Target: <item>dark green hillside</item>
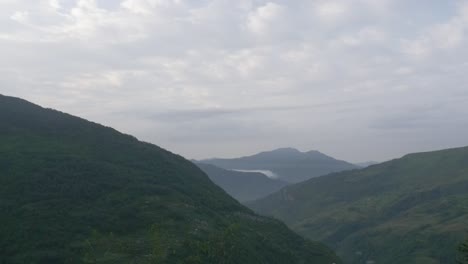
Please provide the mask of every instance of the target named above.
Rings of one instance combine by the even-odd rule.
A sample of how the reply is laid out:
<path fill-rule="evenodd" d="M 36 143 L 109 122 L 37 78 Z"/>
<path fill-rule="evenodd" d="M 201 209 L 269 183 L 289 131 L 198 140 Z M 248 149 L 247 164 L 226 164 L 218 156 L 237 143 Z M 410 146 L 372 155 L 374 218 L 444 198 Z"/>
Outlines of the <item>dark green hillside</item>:
<path fill-rule="evenodd" d="M 279 190 L 289 184 L 283 181 L 275 179 L 272 179 L 261 173 L 255 172 L 242 172 L 222 169 L 210 164 L 196 163 L 196 165 L 206 173 L 213 182 L 225 190 L 229 194 L 241 202 L 250 201 L 264 197 Z"/>
<path fill-rule="evenodd" d="M 364 263 L 369 260 L 378 263 L 455 263 L 456 247 L 466 234 L 468 219 L 468 147 L 427 153 L 411 154 L 399 159 L 372 166 L 365 169 L 339 173 L 313 179 L 306 182 L 287 187 L 264 199 L 255 202 L 249 205 L 260 213 L 273 216 L 286 222 L 291 228 L 304 235 L 322 241 L 335 248 L 346 263 Z"/>
<path fill-rule="evenodd" d="M 461 244 L 460 244 L 458 249 L 459 251 L 459 255 L 457 259 L 457 261 L 461 264 L 467 264 L 468 262 L 468 239 L 467 239 Z"/>
<path fill-rule="evenodd" d="M 250 156 L 231 159 L 210 159 L 199 161 L 202 163 L 214 165 L 221 168 L 228 169 L 253 170 L 265 170 L 270 171 L 277 175 L 280 179 L 291 183 L 295 183 L 307 180 L 311 178 L 320 176 L 335 172 L 354 169 L 359 167 L 347 162 L 335 159 L 317 151 L 302 152 L 293 148 L 282 148 L 277 150 L 263 152 Z"/>
<path fill-rule="evenodd" d="M 338 262 L 331 251 L 320 245 L 305 240 L 291 232 L 280 222 L 255 215 L 213 184 L 204 173 L 191 163 L 181 157 L 150 144 L 141 142 L 132 137 L 94 123 L 52 110 L 44 109 L 20 99 L 0 96 L 0 264 L 71 263 L 289 263 L 327 263 Z"/>

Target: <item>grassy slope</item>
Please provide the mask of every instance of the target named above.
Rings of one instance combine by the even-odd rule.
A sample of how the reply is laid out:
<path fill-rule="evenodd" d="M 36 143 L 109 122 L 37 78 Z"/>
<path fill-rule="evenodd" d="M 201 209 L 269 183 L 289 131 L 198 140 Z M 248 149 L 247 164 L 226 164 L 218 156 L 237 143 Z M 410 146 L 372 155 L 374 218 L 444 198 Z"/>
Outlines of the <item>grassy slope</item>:
<path fill-rule="evenodd" d="M 290 231 L 280 222 L 255 215 L 216 186 L 193 164 L 180 157 L 153 145 L 141 142 L 132 137 L 94 123 L 52 110 L 44 109 L 19 99 L 0 96 L 0 264 L 31 263 L 270 263 L 330 263 L 336 260 L 333 253 L 321 245 L 306 241 Z"/>
<path fill-rule="evenodd" d="M 411 154 L 402 158 L 363 169 L 333 174 L 326 177 L 321 177 L 288 187 L 264 199 L 255 202 L 249 205 L 262 214 L 271 215 L 284 221 L 295 230 L 308 237 L 312 237 L 328 244 L 336 249 L 347 263 L 361 263 L 368 260 L 374 260 L 378 263 L 453 263 L 457 244 L 467 231 L 468 215 L 468 147 L 427 153 Z"/>

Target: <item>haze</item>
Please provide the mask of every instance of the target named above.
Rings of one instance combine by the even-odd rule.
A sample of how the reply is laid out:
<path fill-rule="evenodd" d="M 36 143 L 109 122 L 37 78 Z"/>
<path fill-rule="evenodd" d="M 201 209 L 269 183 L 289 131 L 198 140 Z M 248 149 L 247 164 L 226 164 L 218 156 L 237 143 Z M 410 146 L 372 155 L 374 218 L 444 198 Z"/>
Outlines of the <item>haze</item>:
<path fill-rule="evenodd" d="M 68 0 L 34 1 L 0 0 L 0 93 L 19 97 L 111 126 L 190 158 L 227 157 L 241 156 L 279 147 L 295 147 L 303 151 L 314 149 L 347 161 L 385 160 L 413 152 L 468 145 L 468 50 L 468 1 L 336 0 L 332 1 L 174 0 L 76 1 Z"/>

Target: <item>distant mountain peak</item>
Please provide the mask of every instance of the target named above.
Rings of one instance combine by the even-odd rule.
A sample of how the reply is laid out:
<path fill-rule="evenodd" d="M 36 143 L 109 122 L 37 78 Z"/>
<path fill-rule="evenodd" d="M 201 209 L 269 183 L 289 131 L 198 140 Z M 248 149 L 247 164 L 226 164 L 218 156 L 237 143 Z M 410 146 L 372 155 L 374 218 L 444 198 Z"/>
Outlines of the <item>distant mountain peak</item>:
<path fill-rule="evenodd" d="M 297 149 L 292 147 L 284 147 L 282 148 L 278 148 L 274 150 L 271 151 L 282 152 L 301 152 Z"/>
<path fill-rule="evenodd" d="M 230 159 L 215 159 L 203 160 L 200 162 L 211 164 L 229 170 L 256 170 L 271 171 L 281 179 L 290 182 L 298 182 L 319 176 L 325 175 L 334 172 L 358 168 L 356 166 L 344 161 L 333 158 L 315 150 L 304 152 L 291 147 L 285 147 L 263 152 L 253 155 Z"/>
<path fill-rule="evenodd" d="M 249 158 L 254 157 L 264 159 L 276 159 L 281 158 L 279 159 L 288 158 L 297 158 L 301 157 L 305 154 L 297 149 L 290 147 L 283 147 L 285 148 L 280 148 L 268 151 L 261 152 L 257 154 L 251 156 L 245 157 L 243 158 Z"/>
<path fill-rule="evenodd" d="M 282 148 L 278 148 L 270 151 L 260 152 L 263 153 L 274 153 L 291 154 L 300 154 L 304 153 L 295 148 L 289 147 L 284 147 Z"/>
<path fill-rule="evenodd" d="M 311 150 L 304 153 L 311 154 L 324 154 L 320 152 L 321 151 L 315 150 Z"/>
<path fill-rule="evenodd" d="M 270 151 L 260 152 L 263 153 L 275 153 L 290 154 L 294 154 L 309 155 L 316 156 L 331 157 L 317 150 L 312 150 L 306 151 L 304 152 L 292 147 L 286 147 L 282 148 L 278 148 Z"/>
<path fill-rule="evenodd" d="M 310 157 L 314 159 L 331 159 L 336 160 L 336 159 L 321 152 L 316 150 L 313 150 L 303 153 Z"/>

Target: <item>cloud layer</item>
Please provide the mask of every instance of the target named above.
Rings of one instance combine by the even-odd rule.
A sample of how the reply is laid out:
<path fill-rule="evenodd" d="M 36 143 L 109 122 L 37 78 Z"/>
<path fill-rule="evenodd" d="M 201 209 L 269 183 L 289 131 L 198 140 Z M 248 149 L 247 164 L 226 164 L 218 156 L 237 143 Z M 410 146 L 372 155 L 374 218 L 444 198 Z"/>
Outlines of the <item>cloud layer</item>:
<path fill-rule="evenodd" d="M 304 150 L 315 149 L 350 161 L 383 160 L 409 152 L 468 145 L 468 76 L 468 34 L 468 1 L 452 1 L 354 0 L 274 1 L 252 0 L 126 0 L 122 1 L 76 0 L 41 0 L 37 1 L 3 0 L 0 4 L 0 93 L 21 97 L 112 126 L 191 158 L 244 155 L 262 150 L 285 146 L 297 147 Z"/>

